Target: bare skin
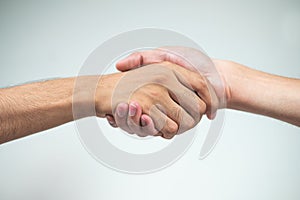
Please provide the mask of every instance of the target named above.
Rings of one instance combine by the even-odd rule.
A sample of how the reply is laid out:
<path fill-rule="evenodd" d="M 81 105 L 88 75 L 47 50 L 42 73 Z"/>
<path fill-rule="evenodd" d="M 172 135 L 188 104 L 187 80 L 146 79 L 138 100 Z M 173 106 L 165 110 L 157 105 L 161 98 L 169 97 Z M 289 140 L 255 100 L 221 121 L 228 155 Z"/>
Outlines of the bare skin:
<path fill-rule="evenodd" d="M 206 111 L 206 104 L 210 105 L 213 104 L 208 91 L 207 81 L 201 75 L 194 73 L 192 74 L 187 70 L 171 63 L 164 63 L 160 64 L 154 64 L 134 71 L 98 76 L 90 76 L 75 78 L 60 79 L 22 85 L 4 89 L 0 89 L 0 144 L 66 123 L 74 120 L 74 114 L 72 108 L 76 107 L 80 111 L 75 118 L 76 119 L 91 116 L 105 117 L 107 115 L 127 115 L 127 110 L 116 108 L 116 104 L 123 101 L 128 102 L 136 102 L 147 116 L 151 116 L 153 119 L 151 126 L 145 125 L 139 129 L 139 133 L 150 133 L 168 138 L 171 138 L 178 133 L 180 124 L 183 132 L 195 126 L 200 120 L 202 116 Z M 186 98 L 181 106 L 173 98 L 174 93 L 178 96 L 187 95 L 191 98 Z M 196 92 L 202 95 L 200 99 L 196 94 L 193 86 L 201 83 L 203 87 L 195 87 Z M 75 85 L 80 79 L 80 83 L 74 91 Z M 156 105 L 162 105 L 164 109 L 163 111 Z M 188 75 L 189 83 L 185 83 L 185 81 Z M 147 73 L 147 81 L 143 76 Z M 134 127 L 134 120 L 127 123 L 131 122 Z"/>
<path fill-rule="evenodd" d="M 133 55 L 118 63 L 117 68 L 122 71 L 130 70 L 143 65 L 167 61 L 179 64 L 184 68 L 168 63 L 163 64 L 171 71 L 166 71 L 165 79 L 158 78 L 160 82 L 169 80 L 169 75 L 175 72 L 180 74 L 190 83 L 186 85 L 179 81 L 181 85 L 190 90 L 194 90 L 200 97 L 194 105 L 198 105 L 199 111 L 198 115 L 187 107 L 176 107 L 174 112 L 174 106 L 167 107 L 173 103 L 164 104 L 169 112 L 154 116 L 150 116 L 150 107 L 159 103 L 172 102 L 172 94 L 169 87 L 155 84 L 147 84 L 136 91 L 127 91 L 125 95 L 126 102 L 123 97 L 120 105 L 112 105 L 111 100 L 116 85 L 125 74 L 130 72 L 120 73 L 102 76 L 95 90 L 99 92 L 94 93 L 93 85 L 100 77 L 84 77 L 84 84 L 74 93 L 75 78 L 60 79 L 37 83 L 28 84 L 0 90 L 0 144 L 75 120 L 71 108 L 77 106 L 82 107 L 82 111 L 86 111 L 85 106 L 95 104 L 96 117 L 107 117 L 111 125 L 118 126 L 131 133 L 136 133 L 141 136 L 158 135 L 171 139 L 178 132 L 182 116 L 189 116 L 194 119 L 191 124 L 186 124 L 181 132 L 193 127 L 201 118 L 202 114 L 206 113 L 210 119 L 214 119 L 215 108 L 229 108 L 263 115 L 278 119 L 300 127 L 300 114 L 298 110 L 300 103 L 300 80 L 273 75 L 252 69 L 234 62 L 214 59 L 213 62 L 222 81 L 222 86 L 212 78 L 204 67 L 203 72 L 205 78 L 194 72 L 183 69 L 194 70 L 175 56 L 167 56 L 160 51 L 143 52 Z M 79 101 L 73 101 L 74 95 L 85 97 L 89 95 L 93 98 L 83 98 Z M 93 116 L 93 112 L 83 112 L 79 117 Z M 225 93 L 226 105 L 221 101 L 223 91 Z M 158 126 L 158 121 L 166 121 L 170 122 Z M 183 52 L 188 53 L 190 49 L 183 48 Z M 136 77 L 143 77 L 142 70 L 140 76 L 137 72 Z M 187 102 L 197 98 L 186 98 Z M 211 86 L 207 80 L 212 80 Z M 129 92 L 133 92 L 129 99 Z M 177 112 L 177 116 L 171 114 Z"/>
<path fill-rule="evenodd" d="M 25 136 L 30 134 L 57 126 L 70 121 L 73 119 L 72 112 L 72 90 L 74 83 L 74 79 L 70 78 L 71 79 L 63 79 L 30 84 L 10 88 L 2 89 L 0 91 L 0 108 L 1 112 L 0 117 L 0 143 L 2 143 Z M 62 85 L 67 89 L 62 89 Z"/>
<path fill-rule="evenodd" d="M 227 96 L 228 108 L 268 116 L 300 127 L 300 114 L 299 110 L 300 106 L 300 80 L 270 74 L 255 70 L 234 62 L 228 61 L 214 60 L 215 63 L 218 69 L 223 76 L 227 86 L 226 92 Z"/>
<path fill-rule="evenodd" d="M 220 99 L 224 90 L 225 101 L 224 105 L 219 98 L 220 103 L 218 106 L 219 109 L 226 108 L 238 110 L 268 116 L 300 127 L 300 80 L 270 74 L 255 70 L 237 63 L 223 60 L 213 59 L 214 66 L 222 81 L 220 85 L 212 76 L 210 69 L 203 65 L 200 61 L 206 59 L 205 55 L 197 50 L 183 47 L 163 47 L 163 48 L 141 52 L 137 52 L 118 62 L 116 67 L 121 71 L 126 71 L 152 63 L 167 61 L 175 63 L 193 71 L 193 67 L 182 58 L 194 59 L 199 56 L 199 64 L 198 68 L 211 83 Z M 126 127 L 126 119 L 132 117 L 139 119 L 141 123 L 149 126 L 153 126 L 152 119 L 148 116 L 143 114 L 136 116 L 112 116 L 108 115 L 107 119 L 111 125 L 115 127 L 120 126 L 120 128 Z M 137 104 L 134 108 L 129 105 L 126 110 L 136 109 L 138 114 L 141 108 Z M 208 117 L 212 119 L 213 117 L 212 111 Z M 124 107 L 124 104 L 117 107 Z M 193 63 L 197 65 L 197 60 Z M 136 127 L 131 128 L 136 130 Z"/>

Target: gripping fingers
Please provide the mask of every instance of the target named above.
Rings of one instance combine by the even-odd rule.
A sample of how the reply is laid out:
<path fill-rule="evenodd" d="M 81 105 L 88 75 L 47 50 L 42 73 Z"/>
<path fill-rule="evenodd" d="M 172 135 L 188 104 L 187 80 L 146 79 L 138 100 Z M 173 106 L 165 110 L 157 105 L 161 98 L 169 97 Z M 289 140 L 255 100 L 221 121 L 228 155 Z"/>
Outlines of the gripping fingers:
<path fill-rule="evenodd" d="M 156 106 L 152 106 L 150 110 L 150 116 L 154 122 L 155 128 L 160 132 L 161 132 L 163 138 L 170 139 L 172 138 L 177 134 L 178 130 L 178 125 L 171 119 L 167 116 Z"/>
<path fill-rule="evenodd" d="M 116 112 L 117 110 L 115 117 L 116 125 L 117 125 L 122 129 L 131 134 L 136 134 L 139 136 L 144 137 L 150 135 L 157 135 L 158 131 L 155 129 L 153 121 L 148 115 L 142 114 L 142 109 L 140 105 L 136 102 L 131 102 L 129 105 L 125 103 L 121 103 L 117 105 Z M 118 111 L 124 112 L 127 116 L 119 116 Z"/>
<path fill-rule="evenodd" d="M 173 91 L 169 91 L 169 93 L 172 99 L 167 105 L 171 105 L 175 108 L 173 110 L 177 112 L 178 114 L 180 108 L 182 109 L 184 114 L 188 113 L 195 123 L 199 122 L 203 114 L 206 110 L 206 104 L 201 100 L 199 96 L 189 89 L 185 87 L 182 85 L 178 85 Z M 185 119 L 188 119 L 188 116 L 185 116 Z M 176 118 L 176 115 L 172 116 Z M 177 103 L 173 102 L 176 101 Z"/>
<path fill-rule="evenodd" d="M 179 81 L 185 86 L 191 90 L 192 90 L 196 91 L 199 97 L 204 101 L 206 105 L 206 109 L 204 113 L 206 113 L 210 120 L 211 119 L 212 119 L 216 112 L 218 108 L 219 102 L 217 97 L 215 91 L 206 78 L 197 73 L 184 70 L 184 69 L 177 66 L 173 67 L 174 70 L 175 68 L 175 73 Z"/>
<path fill-rule="evenodd" d="M 171 99 L 170 99 L 169 103 L 166 105 L 168 105 L 167 110 L 167 116 L 178 124 L 178 129 L 177 134 L 180 134 L 194 127 L 198 121 L 195 120 L 186 110 L 181 107 L 182 105 L 179 106 L 178 104 Z"/>
<path fill-rule="evenodd" d="M 155 128 L 154 123 L 150 116 L 149 116 L 145 114 L 144 113 L 141 117 L 142 132 L 147 133 L 147 135 L 158 136 L 162 136 L 162 134 L 158 132 Z"/>
<path fill-rule="evenodd" d="M 131 134 L 133 134 L 133 133 L 127 124 L 128 109 L 129 107 L 127 103 L 121 103 L 117 105 L 115 113 L 115 120 L 117 125 L 122 129 Z"/>
<path fill-rule="evenodd" d="M 142 110 L 139 104 L 135 102 L 131 102 L 129 105 L 129 110 L 127 120 L 127 124 L 131 131 L 141 137 L 143 137 L 147 136 L 147 133 L 143 132 L 142 129 L 140 121 L 141 121 L 140 119 L 142 114 Z"/>
<path fill-rule="evenodd" d="M 154 124 L 152 120 L 149 116 L 144 114 L 142 116 L 142 109 L 139 104 L 135 102 L 131 102 L 129 105 L 129 109 L 127 121 L 128 127 L 136 134 L 141 137 L 145 137 L 151 135 L 155 135 L 157 134 L 157 130 L 155 129 Z"/>

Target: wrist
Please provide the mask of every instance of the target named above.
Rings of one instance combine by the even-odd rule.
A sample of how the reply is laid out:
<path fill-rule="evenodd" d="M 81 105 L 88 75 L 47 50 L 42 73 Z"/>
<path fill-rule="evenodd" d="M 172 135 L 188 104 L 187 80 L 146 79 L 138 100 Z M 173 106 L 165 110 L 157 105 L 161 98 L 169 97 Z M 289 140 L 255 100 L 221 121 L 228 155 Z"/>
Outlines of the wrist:
<path fill-rule="evenodd" d="M 104 117 L 108 114 L 112 114 L 113 113 L 112 102 L 112 98 L 114 91 L 114 90 L 118 83 L 121 78 L 126 72 L 124 73 L 118 73 L 106 75 L 99 77 L 98 83 L 95 95 L 95 105 L 96 115 L 99 117 Z"/>
<path fill-rule="evenodd" d="M 227 104 L 227 108 L 239 110 L 246 110 L 258 99 L 254 96 L 259 88 L 255 87 L 255 84 L 259 84 L 257 79 L 261 73 L 238 63 L 232 62 L 233 61 L 218 60 L 216 66 L 223 78 L 225 83 L 225 87 Z"/>
<path fill-rule="evenodd" d="M 226 108 L 230 107 L 230 106 L 234 100 L 233 99 L 233 94 L 234 82 L 232 76 L 236 73 L 235 70 L 236 70 L 234 66 L 233 65 L 234 63 L 230 61 L 225 60 L 213 59 L 212 60 L 215 66 L 223 85 L 222 88 L 223 94 L 224 92 L 224 96 L 223 98 L 225 102 L 221 103 L 220 108 Z"/>

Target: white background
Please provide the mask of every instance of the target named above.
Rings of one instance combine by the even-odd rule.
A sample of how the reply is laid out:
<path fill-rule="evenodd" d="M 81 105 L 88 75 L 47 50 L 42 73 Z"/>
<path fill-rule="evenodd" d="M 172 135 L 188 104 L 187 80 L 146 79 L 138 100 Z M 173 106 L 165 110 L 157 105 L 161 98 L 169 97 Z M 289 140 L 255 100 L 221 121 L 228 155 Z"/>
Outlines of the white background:
<path fill-rule="evenodd" d="M 263 71 L 290 77 L 300 78 L 300 1 L 232 1 L 211 0 L 203 1 L 113 1 L 98 1 L 64 2 L 60 1 L 38 2 L 22 1 L 0 1 L 0 87 L 43 78 L 75 76 L 86 58 L 100 44 L 114 35 L 137 28 L 150 27 L 171 29 L 188 36 L 202 46 L 211 57 L 233 60 Z M 300 199 L 300 128 L 270 118 L 228 110 L 222 136 L 218 144 L 210 156 L 204 160 L 197 160 L 205 132 L 200 126 L 206 127 L 209 122 L 205 120 L 199 124 L 199 136 L 185 156 L 169 168 L 153 174 L 143 175 L 128 175 L 113 171 L 96 162 L 83 148 L 77 135 L 75 124 L 71 123 L 12 142 L 0 146 L 0 200 L 28 200 L 45 199 L 49 200 L 82 199 L 210 199 L 216 200 L 251 199 L 284 199 L 295 200 Z M 107 132 L 114 134 L 122 134 L 106 126 Z M 104 120 L 99 122 L 105 124 Z"/>

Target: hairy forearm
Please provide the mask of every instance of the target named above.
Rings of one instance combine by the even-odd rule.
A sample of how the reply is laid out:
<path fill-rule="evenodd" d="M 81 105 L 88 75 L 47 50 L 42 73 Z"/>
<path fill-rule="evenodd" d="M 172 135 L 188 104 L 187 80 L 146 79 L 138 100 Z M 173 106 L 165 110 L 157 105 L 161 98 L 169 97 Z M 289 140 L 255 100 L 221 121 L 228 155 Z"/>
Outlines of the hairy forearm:
<path fill-rule="evenodd" d="M 100 76 L 84 76 L 73 78 L 58 79 L 22 85 L 4 89 L 0 89 L 0 144 L 41 131 L 58 126 L 71 121 L 85 117 L 92 116 L 105 117 L 106 114 L 112 114 L 112 109 L 111 100 L 113 91 L 120 78 L 126 73 L 117 73 Z M 73 112 L 75 107 L 76 113 Z"/>
<path fill-rule="evenodd" d="M 72 95 L 74 84 L 74 78 L 69 78 L 67 79 L 61 79 L 42 82 L 29 84 L 3 89 L 0 90 L 0 143 L 2 143 L 40 131 L 54 127 L 70 121 L 73 119 L 72 114 Z"/>
<path fill-rule="evenodd" d="M 216 61 L 216 65 L 218 69 L 223 76 L 227 85 L 227 99 L 228 97 L 227 107 L 233 109 L 264 115 L 284 121 L 295 125 L 300 126 L 300 114 L 299 110 L 300 106 L 300 80 L 273 75 L 252 69 L 234 62 L 226 61 Z"/>

